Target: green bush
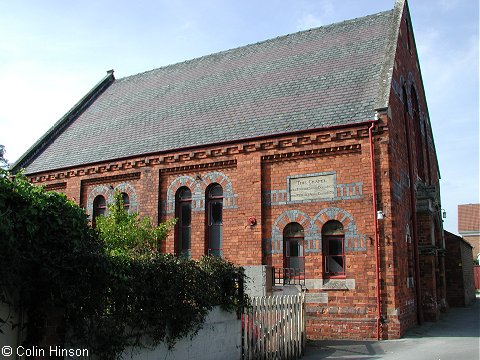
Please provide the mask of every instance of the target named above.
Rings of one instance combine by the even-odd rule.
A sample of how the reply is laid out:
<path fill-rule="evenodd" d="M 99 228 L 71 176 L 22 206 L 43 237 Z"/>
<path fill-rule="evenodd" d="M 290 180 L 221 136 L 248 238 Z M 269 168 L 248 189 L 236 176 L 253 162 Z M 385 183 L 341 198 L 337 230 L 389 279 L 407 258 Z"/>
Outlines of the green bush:
<path fill-rule="evenodd" d="M 165 341 L 171 347 L 178 339 L 197 332 L 201 327 L 208 312 L 217 304 L 230 311 L 237 310 L 246 304 L 247 298 L 238 294 L 238 281 L 242 276 L 238 269 L 230 263 L 217 258 L 203 258 L 199 262 L 161 253 L 157 250 L 175 222 L 170 221 L 154 227 L 148 219 L 140 219 L 137 214 L 128 215 L 123 206 L 120 195 L 116 195 L 114 204 L 109 207 L 109 216 L 97 218 L 97 229 L 93 230 L 84 211 L 63 195 L 32 185 L 21 173 L 11 178 L 4 171 L 0 176 L 0 299 L 28 315 L 28 345 L 39 345 L 45 334 L 46 320 L 59 313 L 63 315 L 63 322 L 67 343 L 88 348 L 102 359 L 117 359 L 127 347 L 153 346 Z"/>
<path fill-rule="evenodd" d="M 129 214 L 124 207 L 121 195 L 116 193 L 114 204 L 109 206 L 108 215 L 96 218 L 97 230 L 107 252 L 108 273 L 104 291 L 101 297 L 102 304 L 96 312 L 89 314 L 85 312 L 79 313 L 81 317 L 71 322 L 76 324 L 74 333 L 78 341 L 89 339 L 88 345 L 103 358 L 116 358 L 127 346 L 136 347 L 153 346 L 165 341 L 171 348 L 179 338 L 194 334 L 201 328 L 206 316 L 214 306 L 219 305 L 230 312 L 243 307 L 246 299 L 238 294 L 238 285 L 239 270 L 233 264 L 217 258 L 204 257 L 199 261 L 189 260 L 158 252 L 159 242 L 164 240 L 175 223 L 172 219 L 154 228 L 148 219 L 140 219 L 137 214 Z"/>
<path fill-rule="evenodd" d="M 148 217 L 140 219 L 137 213 L 129 214 L 124 206 L 121 193 L 117 192 L 114 197 L 115 201 L 108 207 L 109 211 L 108 216 L 99 216 L 96 220 L 96 225 L 100 238 L 104 243 L 105 248 L 109 255 L 114 256 L 126 255 L 135 257 L 151 253 L 157 251 L 161 241 L 164 240 L 175 224 L 175 219 L 164 222 L 155 228 Z"/>
<path fill-rule="evenodd" d="M 98 260 L 103 257 L 102 245 L 89 225 L 86 213 L 63 195 L 53 192 L 47 192 L 42 188 L 31 185 L 21 173 L 10 179 L 5 171 L 0 176 L 0 255 L 0 301 L 7 303 L 18 310 L 26 312 L 29 319 L 28 330 L 28 343 L 35 344 L 44 336 L 44 324 L 48 313 L 54 308 L 77 309 L 96 293 L 96 280 L 104 262 Z"/>

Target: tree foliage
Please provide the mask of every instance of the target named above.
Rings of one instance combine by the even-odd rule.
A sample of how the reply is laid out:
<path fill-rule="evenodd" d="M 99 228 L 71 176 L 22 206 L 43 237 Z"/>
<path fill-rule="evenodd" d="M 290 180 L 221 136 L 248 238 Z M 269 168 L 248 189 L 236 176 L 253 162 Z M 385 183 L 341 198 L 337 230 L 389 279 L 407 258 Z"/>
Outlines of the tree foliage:
<path fill-rule="evenodd" d="M 103 256 L 102 245 L 90 227 L 86 213 L 63 195 L 55 192 L 47 192 L 42 188 L 31 185 L 21 173 L 10 179 L 5 172 L 0 178 L 0 249 L 0 300 L 28 313 L 29 322 L 28 342 L 35 343 L 43 336 L 42 327 L 48 312 L 54 308 L 79 308 L 84 301 L 89 298 L 94 290 L 91 281 L 99 271 L 98 267 L 102 262 L 97 259 Z"/>
<path fill-rule="evenodd" d="M 152 225 L 151 220 L 147 217 L 140 219 L 138 213 L 129 214 L 124 206 L 122 194 L 118 192 L 115 195 L 115 201 L 108 207 L 109 211 L 108 216 L 101 216 L 96 219 L 96 227 L 99 233 L 100 239 L 104 242 L 106 251 L 112 256 L 125 255 L 134 256 L 156 252 L 161 241 L 164 240 L 172 228 L 175 224 L 175 219 L 164 222 L 155 227 Z"/>
<path fill-rule="evenodd" d="M 237 293 L 239 270 L 232 264 L 221 259 L 205 257 L 198 262 L 158 252 L 159 242 L 164 240 L 175 223 L 173 219 L 153 228 L 149 219 L 140 219 L 137 214 L 129 214 L 124 207 L 121 194 L 116 194 L 114 203 L 109 206 L 108 215 L 97 218 L 96 222 L 98 232 L 108 255 L 108 278 L 104 292 L 99 298 L 102 304 L 94 314 L 80 313 L 81 318 L 74 320 L 74 333 L 79 340 L 89 337 L 89 346 L 105 359 L 114 358 L 128 347 L 153 346 L 161 342 L 167 342 L 172 347 L 178 339 L 195 333 L 201 328 L 206 316 L 214 306 L 219 305 L 229 312 L 243 307 L 246 299 Z"/>
<path fill-rule="evenodd" d="M 195 333 L 200 329 L 207 314 L 216 304 L 231 312 L 242 307 L 248 299 L 238 295 L 238 281 L 242 276 L 232 264 L 217 258 L 204 258 L 197 262 L 158 252 L 159 242 L 163 241 L 175 222 L 170 221 L 157 227 L 152 226 L 150 220 L 140 219 L 137 214 L 127 214 L 119 196 L 115 197 L 116 201 L 109 209 L 109 215 L 97 220 L 97 230 L 90 228 L 86 213 L 63 195 L 30 184 L 21 173 L 14 177 L 0 176 L 0 292 L 0 300 L 27 314 L 28 320 L 28 345 L 38 345 L 45 334 L 45 322 L 58 312 L 62 315 L 65 332 L 65 346 L 72 345 L 85 347 L 102 359 L 119 359 L 127 347 L 153 346 L 165 340 L 172 347 L 178 339 Z"/>
<path fill-rule="evenodd" d="M 8 161 L 5 157 L 5 155 L 6 149 L 5 151 L 5 146 L 0 144 L 0 169 L 7 169 L 9 164 L 8 165 Z"/>

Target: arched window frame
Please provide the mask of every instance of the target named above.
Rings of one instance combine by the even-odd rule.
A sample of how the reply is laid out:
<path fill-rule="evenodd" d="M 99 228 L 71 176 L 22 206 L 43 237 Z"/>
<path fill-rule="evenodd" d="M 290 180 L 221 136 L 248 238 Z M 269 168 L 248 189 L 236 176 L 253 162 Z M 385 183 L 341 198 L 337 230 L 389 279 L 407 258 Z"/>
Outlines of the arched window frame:
<path fill-rule="evenodd" d="M 127 212 L 129 211 L 130 207 L 130 199 L 129 195 L 125 192 L 122 192 L 121 194 L 123 203 L 123 206 Z"/>
<path fill-rule="evenodd" d="M 324 275 L 325 278 L 345 278 L 346 274 L 345 238 L 345 234 L 343 224 L 335 220 L 330 220 L 325 223 L 322 228 L 322 244 Z"/>
<path fill-rule="evenodd" d="M 291 222 L 286 225 L 283 231 L 283 240 L 284 272 L 284 278 L 299 277 L 304 277 L 305 269 L 305 263 L 304 248 L 305 244 L 304 239 L 304 230 L 303 226 L 296 222 Z"/>
<path fill-rule="evenodd" d="M 177 191 L 175 197 L 175 216 L 178 220 L 176 225 L 174 246 L 175 255 L 190 258 L 191 256 L 191 227 L 192 205 L 192 195 L 191 190 L 187 187 L 180 187 Z"/>
<path fill-rule="evenodd" d="M 101 215 L 105 215 L 107 209 L 106 200 L 104 196 L 102 195 L 97 195 L 94 200 L 93 203 L 92 223 L 92 227 L 96 227 L 96 218 Z"/>
<path fill-rule="evenodd" d="M 212 183 L 207 187 L 205 195 L 206 197 L 205 205 L 206 214 L 205 218 L 206 222 L 206 252 L 205 250 L 206 255 L 222 257 L 223 253 L 223 189 L 221 185 L 217 183 Z"/>

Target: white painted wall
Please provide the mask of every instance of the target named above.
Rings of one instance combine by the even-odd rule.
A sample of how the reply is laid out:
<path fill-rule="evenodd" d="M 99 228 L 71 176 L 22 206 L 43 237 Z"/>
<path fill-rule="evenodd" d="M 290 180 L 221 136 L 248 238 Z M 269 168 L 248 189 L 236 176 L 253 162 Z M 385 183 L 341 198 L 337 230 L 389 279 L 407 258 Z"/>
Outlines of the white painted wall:
<path fill-rule="evenodd" d="M 253 265 L 251 266 L 243 266 L 246 277 L 245 284 L 245 293 L 252 297 L 258 297 L 270 295 L 272 291 L 272 268 L 265 265 Z"/>
<path fill-rule="evenodd" d="M 191 341 L 189 337 L 179 340 L 173 349 L 169 350 L 165 344 L 162 344 L 153 350 L 143 349 L 133 351 L 133 360 L 234 360 L 239 360 L 241 357 L 241 321 L 237 319 L 236 313 L 230 313 L 223 311 L 217 306 L 208 316 L 202 328 Z M 124 353 L 124 358 L 129 360 L 132 353 L 131 348 Z"/>
<path fill-rule="evenodd" d="M 9 346 L 13 349 L 16 349 L 19 341 L 19 325 L 12 331 L 12 323 L 16 324 L 19 320 L 18 314 L 10 308 L 10 306 L 4 303 L 0 303 L 0 318 L 7 322 L 3 324 L 0 324 L 0 328 L 4 333 L 0 333 L 0 350 L 5 346 Z M 15 359 L 15 355 L 10 358 Z"/>

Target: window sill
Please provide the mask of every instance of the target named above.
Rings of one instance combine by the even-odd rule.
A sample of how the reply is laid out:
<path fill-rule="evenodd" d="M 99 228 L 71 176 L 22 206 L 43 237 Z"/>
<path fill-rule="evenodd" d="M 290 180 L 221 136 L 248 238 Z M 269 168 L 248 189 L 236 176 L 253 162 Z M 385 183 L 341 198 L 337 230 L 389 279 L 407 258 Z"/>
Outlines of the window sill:
<path fill-rule="evenodd" d="M 322 280 L 322 290 L 351 290 L 355 289 L 355 280 L 353 279 L 348 279 L 344 277 L 339 277 L 335 278 L 326 278 Z"/>
<path fill-rule="evenodd" d="M 355 290 L 355 279 L 349 278 L 337 279 L 325 278 L 323 279 L 305 279 L 305 285 L 307 289 L 324 290 Z"/>

